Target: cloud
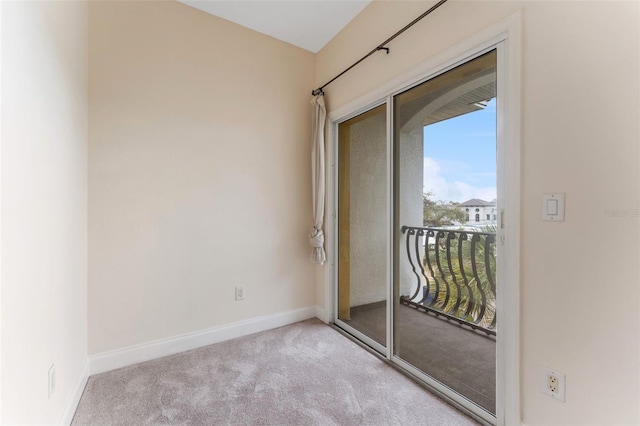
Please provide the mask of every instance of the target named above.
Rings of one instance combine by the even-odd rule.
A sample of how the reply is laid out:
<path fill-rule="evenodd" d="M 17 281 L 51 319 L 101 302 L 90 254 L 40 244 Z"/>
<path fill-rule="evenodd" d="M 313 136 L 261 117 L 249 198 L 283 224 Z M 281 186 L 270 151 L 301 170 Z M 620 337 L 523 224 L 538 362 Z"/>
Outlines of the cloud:
<path fill-rule="evenodd" d="M 435 200 L 463 202 L 473 198 L 477 198 L 489 201 L 497 198 L 497 194 L 496 187 L 477 187 L 461 181 L 447 181 L 441 174 L 441 166 L 436 160 L 424 156 L 423 177 L 424 192 L 433 192 Z"/>

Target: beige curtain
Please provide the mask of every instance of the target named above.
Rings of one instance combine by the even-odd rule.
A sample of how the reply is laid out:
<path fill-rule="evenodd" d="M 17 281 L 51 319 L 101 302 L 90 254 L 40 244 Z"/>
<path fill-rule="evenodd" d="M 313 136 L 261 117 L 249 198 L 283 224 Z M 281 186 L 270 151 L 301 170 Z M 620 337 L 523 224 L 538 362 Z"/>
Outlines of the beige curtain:
<path fill-rule="evenodd" d="M 312 260 L 318 264 L 323 265 L 326 261 L 326 256 L 324 248 L 324 235 L 323 230 L 325 187 L 325 142 L 324 133 L 326 117 L 326 109 L 322 92 L 312 98 L 313 111 L 312 134 L 313 138 L 312 159 L 312 182 L 313 220 L 314 224 L 309 237 L 309 242 L 312 248 Z"/>

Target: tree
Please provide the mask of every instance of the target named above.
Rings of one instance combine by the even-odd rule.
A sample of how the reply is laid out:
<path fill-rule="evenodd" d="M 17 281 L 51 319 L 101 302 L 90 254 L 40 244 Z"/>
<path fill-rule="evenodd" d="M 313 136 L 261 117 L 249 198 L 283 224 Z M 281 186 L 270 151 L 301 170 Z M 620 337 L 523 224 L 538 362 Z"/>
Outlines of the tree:
<path fill-rule="evenodd" d="M 459 208 L 459 203 L 449 201 L 433 200 L 432 198 L 435 194 L 432 192 L 426 192 L 423 197 L 423 222 L 424 226 L 437 227 L 451 225 L 455 223 L 465 223 L 467 219 L 466 213 Z"/>

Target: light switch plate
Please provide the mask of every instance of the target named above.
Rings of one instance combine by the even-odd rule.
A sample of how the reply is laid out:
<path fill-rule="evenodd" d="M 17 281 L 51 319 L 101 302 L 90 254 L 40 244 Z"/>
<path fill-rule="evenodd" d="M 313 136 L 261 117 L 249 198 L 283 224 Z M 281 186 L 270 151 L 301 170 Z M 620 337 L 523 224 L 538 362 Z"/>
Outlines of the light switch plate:
<path fill-rule="evenodd" d="M 543 194 L 542 213 L 542 219 L 546 221 L 564 221 L 565 199 L 565 193 L 555 193 L 551 194 Z"/>

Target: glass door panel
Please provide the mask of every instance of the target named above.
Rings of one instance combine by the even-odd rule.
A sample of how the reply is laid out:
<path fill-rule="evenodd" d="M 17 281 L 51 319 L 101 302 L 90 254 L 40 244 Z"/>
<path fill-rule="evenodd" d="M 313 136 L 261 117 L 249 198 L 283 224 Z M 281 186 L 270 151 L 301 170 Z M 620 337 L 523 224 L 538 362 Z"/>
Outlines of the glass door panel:
<path fill-rule="evenodd" d="M 496 344 L 497 325 L 495 313 L 496 288 L 495 277 L 496 250 L 495 241 L 497 212 L 496 175 L 496 51 L 492 51 L 395 96 L 393 100 L 394 132 L 394 215 L 393 354 L 490 413 L 495 413 L 496 359 Z"/>
<path fill-rule="evenodd" d="M 387 297 L 389 290 L 388 261 L 389 255 L 389 220 L 387 126 L 386 106 L 384 104 L 339 124 L 338 133 L 338 310 L 338 324 L 350 331 L 355 330 L 380 345 L 386 346 L 387 322 Z"/>

